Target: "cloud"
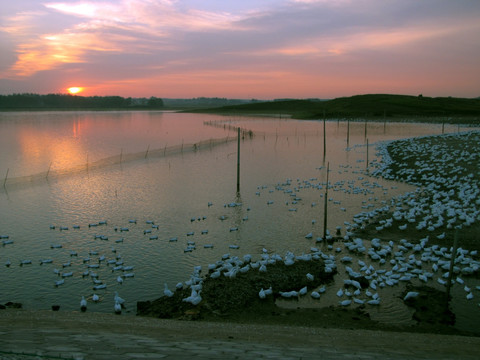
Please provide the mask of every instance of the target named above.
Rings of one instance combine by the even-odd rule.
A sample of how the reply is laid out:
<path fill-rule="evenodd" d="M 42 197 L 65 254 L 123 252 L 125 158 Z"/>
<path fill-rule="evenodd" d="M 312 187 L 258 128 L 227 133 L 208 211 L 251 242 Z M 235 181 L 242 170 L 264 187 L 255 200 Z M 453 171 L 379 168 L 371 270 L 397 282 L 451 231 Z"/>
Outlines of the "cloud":
<path fill-rule="evenodd" d="M 173 50 L 182 38 L 175 39 L 175 32 L 181 37 L 184 32 L 218 31 L 224 29 L 232 30 L 237 17 L 227 13 L 217 13 L 193 9 L 182 12 L 174 1 L 156 1 L 124 0 L 117 3 L 80 1 L 72 3 L 60 2 L 44 4 L 46 9 L 74 18 L 69 27 L 57 32 L 47 33 L 40 36 L 33 36 L 34 26 L 29 24 L 32 18 L 38 14 L 24 13 L 10 19 L 13 24 L 3 29 L 16 35 L 19 42 L 17 49 L 18 57 L 17 61 L 10 69 L 11 75 L 28 76 L 36 72 L 54 68 L 62 63 L 73 63 L 88 62 L 92 52 L 100 51 L 117 53 L 121 51 L 142 54 L 152 53 L 156 50 Z M 168 44 L 163 39 L 170 37 Z M 43 11 L 42 16 L 49 15 Z M 19 36 L 22 32 L 26 36 Z"/>
<path fill-rule="evenodd" d="M 231 26 L 232 21 L 235 21 L 235 16 L 227 12 L 220 13 L 194 9 L 183 10 L 179 8 L 176 1 L 162 0 L 153 1 L 143 0 L 122 0 L 117 3 L 95 2 L 59 3 L 49 3 L 44 5 L 48 8 L 55 10 L 65 14 L 72 15 L 93 20 L 97 22 L 108 22 L 111 24 L 142 24 L 145 28 L 156 29 L 169 28 L 186 29 L 199 31 L 207 29 L 221 29 Z"/>
<path fill-rule="evenodd" d="M 346 0 L 332 1 L 295 0 L 261 1 L 246 0 L 233 6 L 229 2 L 186 0 L 146 0 L 88 1 L 48 1 L 40 8 L 3 15 L 0 40 L 10 55 L 0 57 L 0 69 L 6 69 L 1 76 L 22 81 L 34 80 L 33 74 L 54 72 L 62 77 L 75 76 L 93 81 L 100 86 L 100 81 L 125 87 L 133 81 L 139 84 L 176 79 L 187 88 L 189 79 L 199 90 L 202 83 L 205 89 L 216 84 L 222 89 L 226 87 L 227 79 L 233 79 L 247 87 L 256 84 L 257 88 L 266 89 L 268 83 L 281 89 L 288 82 L 297 82 L 289 88 L 316 89 L 306 81 L 332 81 L 334 73 L 338 84 L 348 84 L 341 76 L 345 73 L 370 86 L 372 80 L 388 82 L 398 81 L 389 70 L 396 66 L 396 72 L 406 74 L 419 67 L 436 69 L 439 75 L 428 72 L 433 77 L 442 75 L 456 62 L 465 65 L 464 73 L 470 72 L 470 79 L 480 71 L 468 59 L 479 59 L 478 41 L 480 6 L 471 1 L 422 0 L 404 0 L 400 2 L 389 2 L 369 0 Z M 383 79 L 371 74 L 377 70 L 381 70 Z M 172 81 L 171 86 L 180 89 Z"/>

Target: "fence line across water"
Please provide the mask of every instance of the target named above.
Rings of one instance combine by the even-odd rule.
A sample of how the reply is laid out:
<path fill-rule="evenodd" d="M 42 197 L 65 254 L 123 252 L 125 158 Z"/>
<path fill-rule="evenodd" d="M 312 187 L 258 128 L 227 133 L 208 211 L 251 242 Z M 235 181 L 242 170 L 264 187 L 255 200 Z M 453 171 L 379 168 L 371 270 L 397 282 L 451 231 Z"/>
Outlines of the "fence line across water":
<path fill-rule="evenodd" d="M 144 160 L 152 158 L 160 158 L 179 154 L 195 152 L 206 149 L 210 149 L 219 145 L 226 144 L 237 140 L 237 136 L 229 136 L 222 138 L 203 140 L 198 142 L 186 144 L 181 144 L 170 146 L 165 145 L 164 147 L 151 150 L 149 144 L 145 151 L 125 154 L 122 149 L 119 154 L 100 159 L 89 163 L 87 154 L 86 163 L 74 166 L 64 169 L 52 169 L 52 162 L 47 171 L 34 174 L 15 177 L 8 177 L 10 168 L 8 169 L 3 182 L 3 189 L 1 188 L 5 192 L 10 189 L 23 185 L 32 184 L 36 184 L 47 181 L 51 179 L 57 179 L 83 173 L 88 173 L 111 166 L 122 165 L 139 160 Z"/>

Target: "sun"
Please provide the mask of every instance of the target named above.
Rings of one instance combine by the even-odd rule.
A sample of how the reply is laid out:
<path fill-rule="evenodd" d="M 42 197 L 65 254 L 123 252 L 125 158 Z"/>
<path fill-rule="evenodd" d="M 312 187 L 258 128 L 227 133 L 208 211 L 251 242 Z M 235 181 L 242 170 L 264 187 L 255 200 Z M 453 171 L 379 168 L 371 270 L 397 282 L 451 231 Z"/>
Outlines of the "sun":
<path fill-rule="evenodd" d="M 70 94 L 77 94 L 83 91 L 84 88 L 82 87 L 71 87 L 67 89 Z"/>

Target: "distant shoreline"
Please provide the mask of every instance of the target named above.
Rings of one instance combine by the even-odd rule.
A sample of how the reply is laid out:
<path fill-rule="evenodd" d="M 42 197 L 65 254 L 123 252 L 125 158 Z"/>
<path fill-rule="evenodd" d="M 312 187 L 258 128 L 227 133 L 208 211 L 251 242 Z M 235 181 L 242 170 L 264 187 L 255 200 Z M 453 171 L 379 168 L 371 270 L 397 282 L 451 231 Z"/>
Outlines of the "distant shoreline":
<path fill-rule="evenodd" d="M 132 108 L 128 109 L 122 108 L 9 108 L 11 109 L 0 108 L 0 113 L 25 112 L 77 112 L 75 111 L 82 112 L 134 112 L 138 111 L 159 112 L 171 112 L 182 111 L 185 109 L 180 109 L 162 108 L 158 109 L 146 108 Z"/>
<path fill-rule="evenodd" d="M 282 99 L 270 101 L 254 101 L 232 104 L 235 100 L 212 98 L 183 99 L 182 103 L 166 102 L 159 98 L 150 99 L 124 99 L 120 97 L 100 97 L 86 98 L 67 96 L 53 96 L 53 101 L 48 95 L 43 96 L 32 94 L 34 101 L 27 97 L 31 101 L 24 103 L 21 96 L 16 102 L 8 101 L 8 95 L 0 105 L 0 111 L 14 112 L 23 111 L 176 111 L 190 113 L 203 113 L 224 115 L 247 116 L 289 116 L 293 119 L 310 120 L 330 119 L 341 120 L 363 120 L 380 122 L 395 121 L 433 122 L 442 123 L 465 124 L 480 125 L 480 98 L 424 97 L 420 95 L 416 96 L 383 94 L 368 94 L 337 98 L 330 100 L 308 99 Z"/>
<path fill-rule="evenodd" d="M 0 109 L 0 113 L 31 113 L 38 112 L 42 113 L 55 112 L 142 112 L 165 112 L 200 113 L 224 116 L 235 116 L 264 117 L 275 118 L 287 120 L 304 120 L 319 121 L 323 118 L 301 118 L 291 114 L 274 112 L 257 113 L 231 111 L 223 112 L 212 111 L 212 109 L 171 108 L 157 109 L 149 109 L 143 108 L 135 109 L 113 108 L 108 109 L 102 108 L 95 109 L 95 108 L 90 109 L 72 108 L 67 109 L 63 108 L 40 108 L 36 109 L 28 108 L 19 109 Z M 460 115 L 447 117 L 438 115 L 436 116 L 408 115 L 410 116 L 393 116 L 386 118 L 381 118 L 373 116 L 343 117 L 326 117 L 325 121 L 378 122 L 388 122 L 423 123 L 465 125 L 480 126 L 480 116 L 466 116 Z"/>

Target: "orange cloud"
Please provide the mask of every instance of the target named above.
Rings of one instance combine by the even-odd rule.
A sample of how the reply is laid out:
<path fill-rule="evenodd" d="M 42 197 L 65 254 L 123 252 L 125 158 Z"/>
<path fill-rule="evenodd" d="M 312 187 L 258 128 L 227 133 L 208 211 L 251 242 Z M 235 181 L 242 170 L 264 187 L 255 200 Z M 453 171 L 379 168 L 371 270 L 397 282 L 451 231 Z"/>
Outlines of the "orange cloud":
<path fill-rule="evenodd" d="M 118 51 L 122 50 L 111 43 L 98 38 L 95 34 L 83 33 L 67 33 L 55 35 L 47 35 L 30 43 L 20 44 L 17 49 L 17 62 L 11 67 L 10 72 L 18 76 L 29 76 L 40 71 L 53 69 L 63 63 L 82 63 L 86 61 L 82 55 L 87 51 Z"/>
<path fill-rule="evenodd" d="M 149 53 L 152 49 L 139 38 L 142 33 L 155 40 L 167 36 L 167 29 L 171 28 L 192 29 L 198 31 L 207 29 L 230 28 L 232 23 L 236 18 L 226 13 L 218 13 L 195 10 L 190 10 L 184 13 L 176 9 L 172 1 L 149 2 L 134 0 L 124 0 L 117 4 L 111 4 L 102 2 L 48 3 L 44 7 L 66 14 L 73 15 L 87 19 L 60 33 L 31 37 L 17 45 L 17 62 L 8 70 L 9 76 L 29 76 L 41 71 L 53 69 L 64 63 L 82 63 L 87 62 L 85 54 L 92 51 L 109 52 Z M 25 14 L 11 19 L 14 24 L 6 29 L 11 32 L 19 33 L 24 28 L 33 14 Z M 175 48 L 174 44 L 161 44 L 157 42 L 155 46 L 171 50 Z"/>
<path fill-rule="evenodd" d="M 433 12 L 428 5 L 382 2 L 381 6 L 373 0 L 359 2 L 348 0 L 267 0 L 260 11 L 256 2 L 183 2 L 175 0 L 54 0 L 46 1 L 43 12 L 26 12 L 4 17 L 1 34 L 10 48 L 5 61 L 11 61 L 17 56 L 16 62 L 0 77 L 0 84 L 7 89 L 12 83 L 18 87 L 50 90 L 53 86 L 63 89 L 74 84 L 89 84 L 84 95 L 161 96 L 242 96 L 262 98 L 260 91 L 265 91 L 268 97 L 297 96 L 315 96 L 322 88 L 342 89 L 349 92 L 364 86 L 363 92 L 382 88 L 382 83 L 396 89 L 408 78 L 412 88 L 417 88 L 419 81 L 432 87 L 442 79 L 452 90 L 463 86 L 469 81 L 469 89 L 479 89 L 474 80 L 479 68 L 474 62 L 478 57 L 477 37 L 480 27 L 474 5 L 462 6 L 447 2 Z M 457 70 L 459 77 L 445 79 Z M 432 5 L 436 0 L 424 0 Z M 8 64 L 1 64 L 2 69 L 8 68 Z M 231 13 L 217 9 L 230 9 Z"/>

